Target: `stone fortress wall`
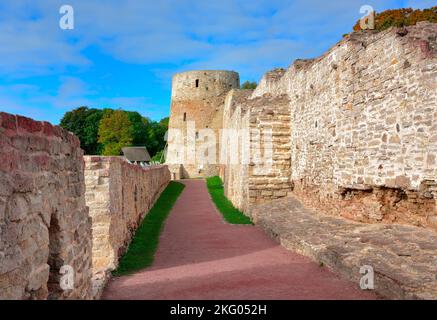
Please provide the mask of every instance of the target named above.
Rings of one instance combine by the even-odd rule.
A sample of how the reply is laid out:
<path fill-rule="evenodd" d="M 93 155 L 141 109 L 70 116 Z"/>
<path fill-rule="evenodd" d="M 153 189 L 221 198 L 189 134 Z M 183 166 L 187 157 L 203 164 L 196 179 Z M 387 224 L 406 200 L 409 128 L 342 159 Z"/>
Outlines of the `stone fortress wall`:
<path fill-rule="evenodd" d="M 378 33 L 371 32 L 350 34 L 319 58 L 311 60 L 298 60 L 287 69 L 277 69 L 265 75 L 254 92 L 245 99 L 241 99 L 231 108 L 225 108 L 224 123 L 236 126 L 248 126 L 267 119 L 266 115 L 284 107 L 272 101 L 284 95 L 288 96 L 290 121 L 281 116 L 283 126 L 287 124 L 290 131 L 289 146 L 286 139 L 277 140 L 284 144 L 284 158 L 289 157 L 289 168 L 284 166 L 285 172 L 289 173 L 289 191 L 309 206 L 361 222 L 399 222 L 426 227 L 437 228 L 437 57 L 437 24 L 423 22 L 405 29 L 394 28 Z M 227 196 L 239 207 L 250 211 L 250 192 L 240 188 L 241 182 L 231 166 L 225 166 L 223 174 Z M 260 179 L 267 183 L 258 185 L 267 196 L 268 180 Z M 246 181 L 251 178 L 250 166 L 245 168 Z M 241 119 L 235 119 L 240 113 L 245 114 Z M 286 195 L 285 190 L 276 196 Z M 279 122 L 279 116 L 271 118 Z"/>
<path fill-rule="evenodd" d="M 217 164 L 219 157 L 219 131 L 222 127 L 223 117 L 223 108 L 226 95 L 230 90 L 239 88 L 240 82 L 238 73 L 231 71 L 191 71 L 177 74 L 173 77 L 172 86 L 172 96 L 169 129 L 178 129 L 182 134 L 180 142 L 184 145 L 195 145 L 198 152 L 206 152 L 198 148 L 208 139 L 217 138 L 215 142 L 217 151 L 215 155 L 208 155 L 215 159 L 212 164 L 197 165 L 195 155 L 190 162 L 191 148 L 181 152 L 175 149 L 176 144 L 171 141 L 178 142 L 173 138 L 170 130 L 169 137 L 169 146 L 167 154 L 166 162 L 170 164 L 171 171 L 178 177 L 188 178 L 209 176 L 218 174 L 218 168 Z M 202 136 L 201 129 L 210 129 L 211 135 L 207 137 Z M 195 125 L 187 130 L 187 124 L 191 123 Z"/>
<path fill-rule="evenodd" d="M 290 107 L 288 95 L 269 96 L 249 99 L 252 94 L 251 90 L 232 90 L 227 97 L 224 110 L 223 128 L 236 130 L 230 136 L 230 140 L 239 139 L 238 150 L 235 145 L 232 150 L 229 143 L 223 147 L 228 148 L 229 153 L 221 173 L 224 184 L 225 193 L 238 209 L 247 212 L 251 206 L 282 197 L 287 196 L 291 190 L 290 181 Z M 244 148 L 248 148 L 249 153 L 256 156 L 245 162 L 243 160 Z M 264 161 L 270 151 L 273 158 L 266 168 L 258 159 Z M 271 132 L 271 146 L 265 137 Z M 240 155 L 236 161 L 230 157 L 235 154 Z M 249 134 L 248 143 L 244 141 L 244 136 Z"/>
<path fill-rule="evenodd" d="M 109 278 L 111 272 L 117 268 L 119 260 L 126 250 L 136 231 L 147 212 L 151 209 L 161 193 L 167 185 L 170 179 L 170 173 L 167 166 L 155 166 L 144 168 L 128 163 L 121 157 L 85 156 L 85 175 L 86 191 L 85 195 L 86 203 L 90 208 L 89 212 L 92 220 L 92 242 L 93 248 L 92 263 L 94 296 L 99 297 L 106 282 Z"/>
<path fill-rule="evenodd" d="M 85 201 L 84 164 L 79 139 L 69 132 L 45 122 L 38 122 L 23 117 L 0 113 L 0 299 L 91 299 L 91 221 Z M 74 287 L 70 290 L 65 291 L 60 288 L 60 268 L 65 265 L 71 266 L 74 271 Z"/>
<path fill-rule="evenodd" d="M 45 122 L 38 122 L 24 117 L 0 113 L 0 299 L 89 299 L 98 298 L 108 273 L 117 266 L 117 260 L 124 251 L 139 223 L 152 206 L 170 179 L 170 173 L 165 165 L 142 169 L 115 157 L 88 157 L 84 159 L 78 138 L 65 130 Z M 65 290 L 61 287 L 61 271 L 72 275 L 72 287 Z"/>
<path fill-rule="evenodd" d="M 271 130 L 273 138 L 271 171 L 260 173 L 253 162 L 207 166 L 199 170 L 196 164 L 182 164 L 182 178 L 220 174 L 223 178 L 226 194 L 235 205 L 249 214 L 256 205 L 292 194 L 310 207 L 361 222 L 397 222 L 437 229 L 437 25 L 423 22 L 405 29 L 394 28 L 378 33 L 354 33 L 347 36 L 319 59 L 295 61 L 288 70 L 276 69 L 266 74 L 254 92 L 237 90 L 240 78 L 235 72 L 219 71 L 199 71 L 180 74 L 174 77 L 170 128 L 185 129 L 187 120 L 194 120 L 199 128 L 208 128 L 216 132 L 222 128 L 260 130 L 261 136 L 251 137 L 253 143 L 262 140 L 263 132 Z M 79 140 L 71 133 L 50 124 L 0 112 L 0 299 L 91 299 L 99 294 L 98 284 L 113 269 L 139 223 L 170 179 L 170 174 L 166 166 L 144 170 L 115 158 L 90 157 L 86 159 L 86 171 Z M 74 274 L 73 288 L 62 291 L 60 284 L 62 266 L 71 266 Z M 262 142 L 253 147 L 254 151 L 264 150 Z M 256 217 L 267 215 L 269 208 L 264 208 Z"/>
<path fill-rule="evenodd" d="M 241 153 L 230 150 L 229 145 L 225 148 L 231 153 L 239 155 L 235 162 L 231 163 L 231 159 L 227 158 L 226 165 L 221 165 L 220 176 L 222 181 L 226 182 L 224 185 L 226 196 L 233 201 L 234 206 L 245 212 L 248 208 L 249 203 L 248 200 L 249 193 L 248 184 L 248 164 L 241 161 Z M 223 114 L 223 128 L 236 130 L 235 133 L 237 139 L 239 139 L 238 144 L 240 148 L 242 144 L 242 137 L 238 136 L 238 130 L 243 130 L 249 127 L 249 106 L 244 104 L 247 100 L 248 96 L 253 92 L 250 90 L 232 90 L 227 96 L 225 102 Z M 230 139 L 235 138 L 235 137 L 230 137 Z"/>

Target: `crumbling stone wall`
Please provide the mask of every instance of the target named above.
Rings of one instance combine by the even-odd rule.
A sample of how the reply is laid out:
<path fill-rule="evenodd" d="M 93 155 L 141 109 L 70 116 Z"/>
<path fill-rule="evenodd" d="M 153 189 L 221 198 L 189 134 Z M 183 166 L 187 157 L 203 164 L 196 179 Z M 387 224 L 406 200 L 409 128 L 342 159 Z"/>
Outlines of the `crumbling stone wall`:
<path fill-rule="evenodd" d="M 321 57 L 313 60 L 297 60 L 285 73 L 278 71 L 266 75 L 251 97 L 286 94 L 290 97 L 291 115 L 291 177 L 294 187 L 294 193 L 309 206 L 318 207 L 333 214 L 338 214 L 355 220 L 367 222 L 400 222 L 437 228 L 436 199 L 437 195 L 437 43 L 437 24 L 423 22 L 405 29 L 391 29 L 379 33 L 363 32 L 348 35 Z"/>
<path fill-rule="evenodd" d="M 229 155 L 226 159 L 223 172 L 225 194 L 239 210 L 248 211 L 250 206 L 286 196 L 291 191 L 290 176 L 290 106 L 288 96 L 284 95 L 275 96 L 267 95 L 250 99 L 251 90 L 234 90 L 229 93 L 225 103 L 223 122 L 224 129 L 234 129 L 236 134 L 230 134 L 231 143 L 240 138 L 238 150 L 228 150 Z M 232 161 L 231 156 L 238 153 L 238 161 Z M 245 163 L 243 152 L 248 152 L 249 158 Z M 249 135 L 249 139 L 244 140 L 245 135 Z M 231 145 L 222 143 L 229 149 Z M 272 159 L 269 159 L 268 153 L 272 154 Z M 271 160 L 266 162 L 265 158 Z"/>
<path fill-rule="evenodd" d="M 144 168 L 129 163 L 120 157 L 85 156 L 85 168 L 86 202 L 90 209 L 90 214 L 92 221 L 93 240 L 92 257 L 93 282 L 94 296 L 99 297 L 110 272 L 117 268 L 119 259 L 125 251 L 141 221 L 151 208 L 170 180 L 170 172 L 167 166 L 155 166 Z"/>
<path fill-rule="evenodd" d="M 118 157 L 86 157 L 86 174 L 83 155 L 78 138 L 69 132 L 45 122 L 37 122 L 24 117 L 0 113 L 0 299 L 87 299 L 98 298 L 106 279 L 107 273 L 115 268 L 143 217 L 150 209 L 171 178 L 167 166 L 144 168 L 130 164 Z"/>
<path fill-rule="evenodd" d="M 37 122 L 24 117 L 0 113 L 0 299 L 89 299 L 91 294 L 91 223 L 85 203 L 84 191 L 85 187 L 83 173 L 84 164 L 78 138 L 63 129 L 45 122 Z M 70 266 L 72 271 L 72 288 L 64 291 L 60 286 L 61 277 L 60 270 L 64 266 Z"/>

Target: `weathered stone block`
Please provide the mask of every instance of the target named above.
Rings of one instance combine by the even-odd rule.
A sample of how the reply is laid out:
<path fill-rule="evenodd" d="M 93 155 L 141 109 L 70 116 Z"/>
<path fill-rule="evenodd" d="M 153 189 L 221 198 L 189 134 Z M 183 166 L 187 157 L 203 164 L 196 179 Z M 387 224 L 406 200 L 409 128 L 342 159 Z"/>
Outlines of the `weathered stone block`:
<path fill-rule="evenodd" d="M 429 216 L 427 220 L 428 220 L 428 222 L 431 227 L 432 228 L 436 230 L 437 230 L 437 215 L 433 215 L 435 216 Z"/>
<path fill-rule="evenodd" d="M 30 208 L 29 203 L 25 196 L 21 194 L 14 194 L 16 195 L 10 197 L 6 210 L 6 212 L 7 218 L 9 222 L 17 222 L 27 217 L 30 212 Z"/>

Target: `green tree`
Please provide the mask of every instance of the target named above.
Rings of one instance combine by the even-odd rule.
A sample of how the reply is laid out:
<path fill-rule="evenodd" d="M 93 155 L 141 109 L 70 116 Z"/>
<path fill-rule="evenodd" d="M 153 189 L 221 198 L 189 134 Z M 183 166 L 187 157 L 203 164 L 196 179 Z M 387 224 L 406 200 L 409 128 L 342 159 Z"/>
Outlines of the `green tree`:
<path fill-rule="evenodd" d="M 98 141 L 98 137 L 99 125 L 101 120 L 103 116 L 103 111 L 98 109 L 91 109 L 88 115 L 85 120 L 85 124 L 84 133 L 85 133 L 84 142 L 87 148 L 87 153 L 85 154 L 97 155 L 101 154 L 102 150 L 102 145 Z"/>
<path fill-rule="evenodd" d="M 103 155 L 109 156 L 110 155 L 121 155 L 121 148 L 127 146 L 131 146 L 133 141 L 133 131 L 132 124 L 127 113 L 121 110 L 115 110 L 105 109 L 104 112 L 103 117 L 100 122 L 99 131 L 99 137 L 98 141 L 103 145 Z"/>
<path fill-rule="evenodd" d="M 75 134 L 81 140 L 81 148 L 84 150 L 85 154 L 100 154 L 101 150 L 101 146 L 98 141 L 98 130 L 100 121 L 103 115 L 103 111 L 98 109 L 90 109 L 85 106 L 83 106 L 66 113 L 61 120 L 60 125 L 63 128 Z"/>
<path fill-rule="evenodd" d="M 126 133 L 128 130 L 131 139 L 128 145 L 141 146 L 146 146 L 149 152 L 152 157 L 160 151 L 164 149 L 165 143 L 164 136 L 168 129 L 169 117 L 161 119 L 158 123 L 140 115 L 138 112 L 130 111 L 117 110 L 117 115 L 113 116 L 116 111 L 112 109 L 90 109 L 87 107 L 80 107 L 66 113 L 61 121 L 61 126 L 66 129 L 74 133 L 80 139 L 82 148 L 86 154 L 95 154 L 116 155 L 120 154 L 121 147 L 125 146 L 126 142 L 125 140 L 122 146 L 119 142 L 120 138 L 116 138 L 116 136 L 120 137 L 120 128 L 114 130 L 111 136 L 108 128 L 110 120 L 108 120 L 111 116 L 116 117 L 127 125 L 126 116 L 130 124 L 126 128 Z M 101 135 L 100 130 L 102 119 L 106 119 L 103 131 L 104 135 Z M 109 126 L 115 126 L 114 121 Z M 120 116 L 121 112 L 125 116 Z"/>
<path fill-rule="evenodd" d="M 130 122 L 131 122 L 132 126 L 133 142 L 132 140 L 133 145 L 138 146 L 147 146 L 148 130 L 150 124 L 150 120 L 142 116 L 137 112 L 126 111 L 127 114 Z"/>
<path fill-rule="evenodd" d="M 241 85 L 241 89 L 249 89 L 251 90 L 256 89 L 257 85 L 257 83 L 255 82 L 246 81 Z"/>
<path fill-rule="evenodd" d="M 164 149 L 166 143 L 164 139 L 166 133 L 168 128 L 169 117 L 161 119 L 159 122 L 150 122 L 148 129 L 148 135 L 147 142 L 146 146 L 152 156 L 158 152 Z"/>
<path fill-rule="evenodd" d="M 159 122 L 160 126 L 164 127 L 167 131 L 169 122 L 169 117 L 164 117 L 166 118 L 162 118 Z"/>

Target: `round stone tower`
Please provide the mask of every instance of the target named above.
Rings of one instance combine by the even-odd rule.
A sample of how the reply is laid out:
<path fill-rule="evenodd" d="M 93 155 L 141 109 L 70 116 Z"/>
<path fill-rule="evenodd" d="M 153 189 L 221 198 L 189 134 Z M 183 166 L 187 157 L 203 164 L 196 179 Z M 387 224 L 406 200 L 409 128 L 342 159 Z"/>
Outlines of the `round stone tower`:
<path fill-rule="evenodd" d="M 170 168 L 174 171 L 176 168 L 181 167 L 181 173 L 175 175 L 183 178 L 204 177 L 218 175 L 219 147 L 219 132 L 222 127 L 223 119 L 223 111 L 225 98 L 228 92 L 233 89 L 239 89 L 240 85 L 239 73 L 231 71 L 190 71 L 177 74 L 173 77 L 172 86 L 172 96 L 169 129 L 177 129 L 182 133 L 185 146 L 189 146 L 190 137 L 194 136 L 196 149 L 196 153 L 203 152 L 199 146 L 206 141 L 199 134 L 200 129 L 211 129 L 215 132 L 216 140 L 216 164 L 193 162 L 186 150 L 184 160 L 176 160 L 181 158 L 180 153 L 176 155 L 170 139 L 167 156 L 167 163 L 171 164 Z M 192 128 L 194 124 L 194 129 L 187 131 L 187 127 Z M 179 166 L 175 163 L 181 162 Z"/>

